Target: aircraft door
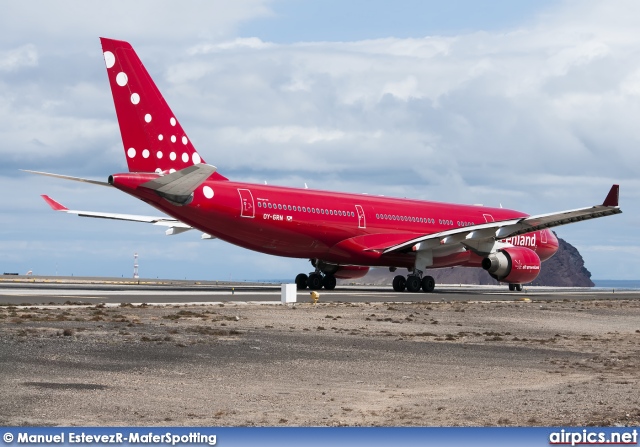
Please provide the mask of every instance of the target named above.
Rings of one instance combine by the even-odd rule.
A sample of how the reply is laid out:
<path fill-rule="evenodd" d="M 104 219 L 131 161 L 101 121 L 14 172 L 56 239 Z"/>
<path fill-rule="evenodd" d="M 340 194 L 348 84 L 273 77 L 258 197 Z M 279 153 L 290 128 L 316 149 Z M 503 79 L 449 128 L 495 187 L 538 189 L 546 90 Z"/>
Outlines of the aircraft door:
<path fill-rule="evenodd" d="M 255 211 L 253 197 L 251 191 L 247 189 L 237 189 L 240 197 L 241 217 L 251 218 L 255 218 Z"/>
<path fill-rule="evenodd" d="M 358 221 L 358 228 L 366 228 L 366 222 L 365 215 L 363 209 L 360 205 L 355 205 L 356 211 L 357 211 Z"/>
<path fill-rule="evenodd" d="M 540 236 L 541 242 L 542 244 L 546 244 L 548 243 L 547 234 L 547 230 L 544 229 L 540 231 Z"/>
<path fill-rule="evenodd" d="M 492 215 L 490 214 L 483 214 L 483 216 L 486 222 L 489 223 L 494 222 L 494 219 Z"/>

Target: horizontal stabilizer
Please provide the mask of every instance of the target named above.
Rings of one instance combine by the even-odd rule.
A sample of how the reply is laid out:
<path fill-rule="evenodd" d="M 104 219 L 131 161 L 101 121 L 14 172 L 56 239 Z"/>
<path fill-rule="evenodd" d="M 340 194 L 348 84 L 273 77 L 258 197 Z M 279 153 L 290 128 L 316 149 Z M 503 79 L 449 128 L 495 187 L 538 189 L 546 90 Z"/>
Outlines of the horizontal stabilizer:
<path fill-rule="evenodd" d="M 50 173 L 36 171 L 28 170 L 21 170 L 21 171 L 30 173 L 40 175 L 69 180 L 98 185 L 103 186 L 111 187 L 110 183 L 94 180 L 81 178 Z"/>

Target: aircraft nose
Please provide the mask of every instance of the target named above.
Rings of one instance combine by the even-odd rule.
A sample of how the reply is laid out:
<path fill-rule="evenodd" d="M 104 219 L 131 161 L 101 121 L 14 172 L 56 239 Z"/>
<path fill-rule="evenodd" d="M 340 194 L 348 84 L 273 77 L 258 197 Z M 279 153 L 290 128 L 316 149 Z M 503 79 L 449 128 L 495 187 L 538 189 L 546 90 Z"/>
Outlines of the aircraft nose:
<path fill-rule="evenodd" d="M 559 242 L 554 232 L 548 229 L 542 230 L 546 235 L 546 243 L 542 244 L 539 250 L 539 255 L 541 260 L 545 260 L 553 256 L 557 251 L 559 247 Z"/>

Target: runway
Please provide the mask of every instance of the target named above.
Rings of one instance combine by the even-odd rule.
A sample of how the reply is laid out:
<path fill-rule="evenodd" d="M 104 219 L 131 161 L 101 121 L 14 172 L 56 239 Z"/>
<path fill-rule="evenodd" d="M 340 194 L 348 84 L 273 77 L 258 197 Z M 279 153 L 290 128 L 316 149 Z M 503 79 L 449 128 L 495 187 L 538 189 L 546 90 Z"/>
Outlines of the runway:
<path fill-rule="evenodd" d="M 141 280 L 137 281 L 109 278 L 5 277 L 0 280 L 0 305 L 59 305 L 66 304 L 83 305 L 129 303 L 133 304 L 240 303 L 281 303 L 281 285 L 273 283 L 239 283 L 204 281 Z M 527 287 L 521 292 L 511 292 L 504 286 L 438 285 L 433 293 L 394 292 L 390 286 L 339 286 L 333 291 L 320 290 L 320 302 L 343 302 L 347 303 L 382 302 L 436 302 L 541 300 L 587 300 L 602 299 L 619 300 L 640 299 L 640 290 L 620 289 Z M 310 302 L 310 290 L 304 290 L 297 293 L 297 302 Z"/>

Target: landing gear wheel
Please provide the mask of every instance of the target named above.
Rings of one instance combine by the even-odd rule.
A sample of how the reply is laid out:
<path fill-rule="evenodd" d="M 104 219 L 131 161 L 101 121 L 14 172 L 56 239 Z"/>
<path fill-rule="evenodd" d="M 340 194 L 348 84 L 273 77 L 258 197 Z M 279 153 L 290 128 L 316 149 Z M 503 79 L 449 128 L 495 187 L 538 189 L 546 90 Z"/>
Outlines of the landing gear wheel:
<path fill-rule="evenodd" d="M 303 273 L 296 275 L 295 282 L 298 290 L 303 290 L 307 288 L 307 286 L 308 276 Z"/>
<path fill-rule="evenodd" d="M 309 289 L 314 290 L 319 290 L 323 287 L 322 286 L 323 279 L 321 275 L 316 273 L 313 273 L 309 275 L 307 283 Z"/>
<path fill-rule="evenodd" d="M 406 284 L 406 288 L 408 292 L 412 292 L 414 293 L 419 291 L 421 287 L 421 280 L 419 276 L 415 275 L 410 275 L 407 277 Z"/>
<path fill-rule="evenodd" d="M 394 291 L 399 292 L 401 292 L 405 290 L 406 284 L 406 280 L 404 276 L 398 275 L 394 277 L 393 282 L 393 287 Z"/>
<path fill-rule="evenodd" d="M 336 286 L 336 278 L 332 275 L 326 275 L 323 280 L 322 282 L 323 286 L 326 290 L 334 290 Z"/>
<path fill-rule="evenodd" d="M 523 291 L 522 290 L 522 284 L 516 284 L 515 286 L 515 290 L 519 292 Z"/>
<path fill-rule="evenodd" d="M 514 291 L 516 290 L 516 286 L 515 284 L 511 284 L 511 283 L 507 286 L 509 286 L 509 291 Z"/>
<path fill-rule="evenodd" d="M 424 277 L 423 277 L 421 285 L 422 285 L 422 290 L 427 293 L 432 293 L 435 287 L 435 281 L 433 277 L 431 276 L 426 276 Z"/>

